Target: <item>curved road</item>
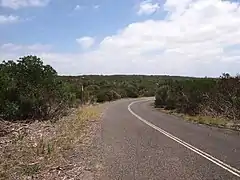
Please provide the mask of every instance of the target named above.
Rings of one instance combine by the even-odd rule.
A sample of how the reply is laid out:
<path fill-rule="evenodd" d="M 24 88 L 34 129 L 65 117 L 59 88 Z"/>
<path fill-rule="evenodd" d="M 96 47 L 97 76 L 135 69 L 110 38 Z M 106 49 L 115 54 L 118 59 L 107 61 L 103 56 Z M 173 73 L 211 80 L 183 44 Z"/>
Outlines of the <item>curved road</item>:
<path fill-rule="evenodd" d="M 105 172 L 102 179 L 107 180 L 162 180 L 167 179 L 178 180 L 182 179 L 195 180 L 218 179 L 231 180 L 240 179 L 240 137 L 238 132 L 199 125 L 187 122 L 179 118 L 170 115 L 164 114 L 151 107 L 152 101 L 146 100 L 121 100 L 113 103 L 109 106 L 104 116 L 102 127 L 102 133 L 103 147 L 105 158 Z"/>

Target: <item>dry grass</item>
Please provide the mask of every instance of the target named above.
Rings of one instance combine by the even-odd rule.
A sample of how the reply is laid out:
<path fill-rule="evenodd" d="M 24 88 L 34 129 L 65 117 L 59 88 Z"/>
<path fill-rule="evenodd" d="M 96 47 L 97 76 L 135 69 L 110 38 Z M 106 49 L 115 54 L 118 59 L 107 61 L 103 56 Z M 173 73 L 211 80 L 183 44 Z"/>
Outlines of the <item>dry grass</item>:
<path fill-rule="evenodd" d="M 63 118 L 55 123 L 47 122 L 38 122 L 28 125 L 18 125 L 25 127 L 18 131 L 14 131 L 6 136 L 0 137 L 0 179 L 27 179 L 36 177 L 37 174 L 47 172 L 53 169 L 57 169 L 67 164 L 67 156 L 71 150 L 81 143 L 84 133 L 87 120 L 88 121 L 99 120 L 101 113 L 101 106 L 92 106 L 75 110 L 72 114 Z"/>
<path fill-rule="evenodd" d="M 174 111 L 166 110 L 161 108 L 157 108 L 161 111 L 168 114 L 172 114 L 172 115 L 180 117 L 187 121 L 194 122 L 194 123 L 203 124 L 211 126 L 215 126 L 218 127 L 231 129 L 236 130 L 240 130 L 240 129 L 239 125 L 235 124 L 234 123 L 234 122 L 228 119 L 221 117 L 213 117 L 209 116 L 201 115 L 192 116 L 180 113 L 178 113 Z"/>
<path fill-rule="evenodd" d="M 207 116 L 193 116 L 185 115 L 182 117 L 188 121 L 196 122 L 196 123 L 209 125 L 221 127 L 226 127 L 229 122 L 230 121 L 225 120 L 227 119 L 222 118 L 218 118 Z"/>

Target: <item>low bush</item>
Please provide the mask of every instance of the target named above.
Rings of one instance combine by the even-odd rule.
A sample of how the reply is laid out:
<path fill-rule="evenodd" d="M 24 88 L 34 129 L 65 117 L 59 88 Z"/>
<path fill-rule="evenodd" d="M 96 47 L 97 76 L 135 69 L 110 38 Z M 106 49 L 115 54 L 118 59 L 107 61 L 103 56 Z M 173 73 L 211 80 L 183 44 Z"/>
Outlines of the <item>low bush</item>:
<path fill-rule="evenodd" d="M 224 117 L 235 120 L 240 120 L 240 76 L 231 77 L 229 74 L 224 74 L 219 78 L 214 79 L 212 78 L 204 78 L 185 80 L 175 80 L 165 81 L 164 83 L 160 84 L 156 94 L 156 98 L 155 103 L 156 107 L 163 107 L 166 109 L 173 109 L 178 112 L 187 114 L 192 115 L 196 115 L 200 114 L 208 116 L 217 117 Z"/>

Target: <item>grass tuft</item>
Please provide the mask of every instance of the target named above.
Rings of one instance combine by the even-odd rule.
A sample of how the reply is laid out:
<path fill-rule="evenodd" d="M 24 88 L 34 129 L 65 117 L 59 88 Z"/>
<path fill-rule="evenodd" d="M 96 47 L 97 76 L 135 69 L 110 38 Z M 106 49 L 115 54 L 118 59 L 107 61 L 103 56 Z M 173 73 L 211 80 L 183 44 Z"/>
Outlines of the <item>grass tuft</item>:
<path fill-rule="evenodd" d="M 193 116 L 185 115 L 183 116 L 184 118 L 185 119 L 189 121 L 196 122 L 196 123 L 209 125 L 221 127 L 224 127 L 230 122 L 223 118 L 218 118 L 207 116 Z"/>

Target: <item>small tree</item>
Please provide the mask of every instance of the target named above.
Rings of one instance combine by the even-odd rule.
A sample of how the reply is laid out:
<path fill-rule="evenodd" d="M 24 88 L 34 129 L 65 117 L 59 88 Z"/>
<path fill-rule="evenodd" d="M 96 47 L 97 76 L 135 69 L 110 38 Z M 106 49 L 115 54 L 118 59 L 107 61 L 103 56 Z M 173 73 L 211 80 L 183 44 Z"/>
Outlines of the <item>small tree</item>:
<path fill-rule="evenodd" d="M 16 61 L 12 61 L 4 62 L 0 65 L 0 81 L 2 85 L 0 89 L 0 114 L 3 118 L 12 120 L 19 119 L 24 119 L 31 118 L 29 119 L 49 118 L 51 113 L 55 113 L 60 110 L 63 106 L 63 104 L 68 104 L 67 101 L 69 101 L 72 97 L 71 93 L 67 93 L 67 88 L 62 82 L 57 79 L 57 73 L 52 67 L 48 65 L 44 65 L 40 58 L 33 56 L 26 56 Z"/>

